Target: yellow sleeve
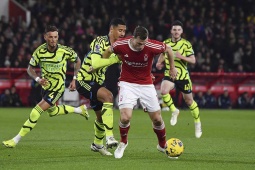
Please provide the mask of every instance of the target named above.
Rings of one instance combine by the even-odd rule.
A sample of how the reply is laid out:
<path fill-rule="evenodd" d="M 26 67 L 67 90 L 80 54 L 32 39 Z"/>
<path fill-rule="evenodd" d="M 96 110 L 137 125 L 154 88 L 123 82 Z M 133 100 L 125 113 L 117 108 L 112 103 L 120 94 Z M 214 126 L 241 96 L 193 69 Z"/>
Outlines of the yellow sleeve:
<path fill-rule="evenodd" d="M 100 57 L 103 56 L 97 53 L 92 53 L 94 54 L 91 54 L 92 65 L 93 69 L 97 69 L 102 67 L 109 66 L 116 63 L 119 63 L 120 61 L 117 55 L 114 55 L 116 54 L 110 56 L 110 58 L 106 59 L 108 58 L 104 58 Z"/>

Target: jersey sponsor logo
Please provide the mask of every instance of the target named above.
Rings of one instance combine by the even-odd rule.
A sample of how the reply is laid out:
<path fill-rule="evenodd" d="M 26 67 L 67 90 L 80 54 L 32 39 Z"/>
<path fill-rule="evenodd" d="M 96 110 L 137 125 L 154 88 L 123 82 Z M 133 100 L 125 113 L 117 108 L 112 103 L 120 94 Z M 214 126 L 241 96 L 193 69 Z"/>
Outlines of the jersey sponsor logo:
<path fill-rule="evenodd" d="M 60 72 L 64 66 L 64 63 L 54 64 L 56 63 L 42 63 L 41 66 L 42 67 L 46 69 L 47 71 L 54 72 Z"/>
<path fill-rule="evenodd" d="M 125 60 L 125 63 L 130 66 L 135 67 L 144 67 L 148 66 L 148 62 L 143 63 L 137 62 L 133 62 Z"/>

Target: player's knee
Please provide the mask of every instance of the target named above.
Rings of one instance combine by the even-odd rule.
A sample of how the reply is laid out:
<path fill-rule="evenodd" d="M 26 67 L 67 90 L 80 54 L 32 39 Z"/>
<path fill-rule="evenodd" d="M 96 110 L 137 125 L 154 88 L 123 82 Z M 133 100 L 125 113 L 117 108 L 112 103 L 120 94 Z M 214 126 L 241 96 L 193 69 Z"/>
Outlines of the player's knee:
<path fill-rule="evenodd" d="M 131 117 L 129 115 L 125 114 L 121 114 L 121 118 L 120 119 L 121 123 L 126 124 L 128 124 L 130 121 Z"/>
<path fill-rule="evenodd" d="M 105 102 L 109 103 L 113 103 L 113 97 L 112 93 L 107 93 L 104 97 Z"/>
<path fill-rule="evenodd" d="M 161 116 L 157 114 L 158 115 L 153 116 L 152 119 L 152 123 L 156 126 L 160 126 L 163 122 L 163 120 Z"/>
<path fill-rule="evenodd" d="M 193 100 L 191 99 L 185 99 L 185 103 L 189 106 L 193 103 Z"/>
<path fill-rule="evenodd" d="M 155 126 L 161 126 L 162 124 L 162 119 L 157 119 L 153 120 L 154 127 Z"/>
<path fill-rule="evenodd" d="M 127 125 L 125 124 L 129 124 L 130 120 L 125 118 L 121 118 L 120 122 L 122 122 L 120 123 Z"/>
<path fill-rule="evenodd" d="M 161 90 L 161 95 L 165 95 L 169 93 L 169 91 L 164 89 Z"/>

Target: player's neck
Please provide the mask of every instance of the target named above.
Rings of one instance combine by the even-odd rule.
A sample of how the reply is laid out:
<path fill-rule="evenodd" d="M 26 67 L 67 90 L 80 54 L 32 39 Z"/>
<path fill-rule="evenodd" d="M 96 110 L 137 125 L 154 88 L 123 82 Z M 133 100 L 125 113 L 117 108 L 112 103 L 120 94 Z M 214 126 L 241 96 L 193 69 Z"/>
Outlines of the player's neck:
<path fill-rule="evenodd" d="M 53 52 L 56 50 L 57 46 L 52 47 L 48 45 L 47 48 L 48 51 Z"/>
<path fill-rule="evenodd" d="M 109 33 L 108 35 L 110 43 L 112 44 L 118 39 L 116 39 L 112 36 L 113 35 Z"/>
<path fill-rule="evenodd" d="M 137 51 L 134 47 L 133 43 L 133 39 L 132 37 L 129 41 L 129 45 L 130 47 L 133 51 Z"/>
<path fill-rule="evenodd" d="M 180 40 L 181 38 L 182 37 L 176 38 L 172 37 L 172 42 L 176 42 Z"/>

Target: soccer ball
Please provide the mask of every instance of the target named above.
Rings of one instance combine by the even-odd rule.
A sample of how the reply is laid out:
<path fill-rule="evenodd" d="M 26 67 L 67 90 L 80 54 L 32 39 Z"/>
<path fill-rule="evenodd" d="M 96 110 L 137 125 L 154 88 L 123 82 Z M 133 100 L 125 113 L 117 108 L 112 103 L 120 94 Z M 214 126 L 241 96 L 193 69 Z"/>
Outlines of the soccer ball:
<path fill-rule="evenodd" d="M 166 154 L 171 158 L 178 158 L 184 151 L 184 146 L 181 140 L 176 138 L 170 138 L 167 142 Z"/>

